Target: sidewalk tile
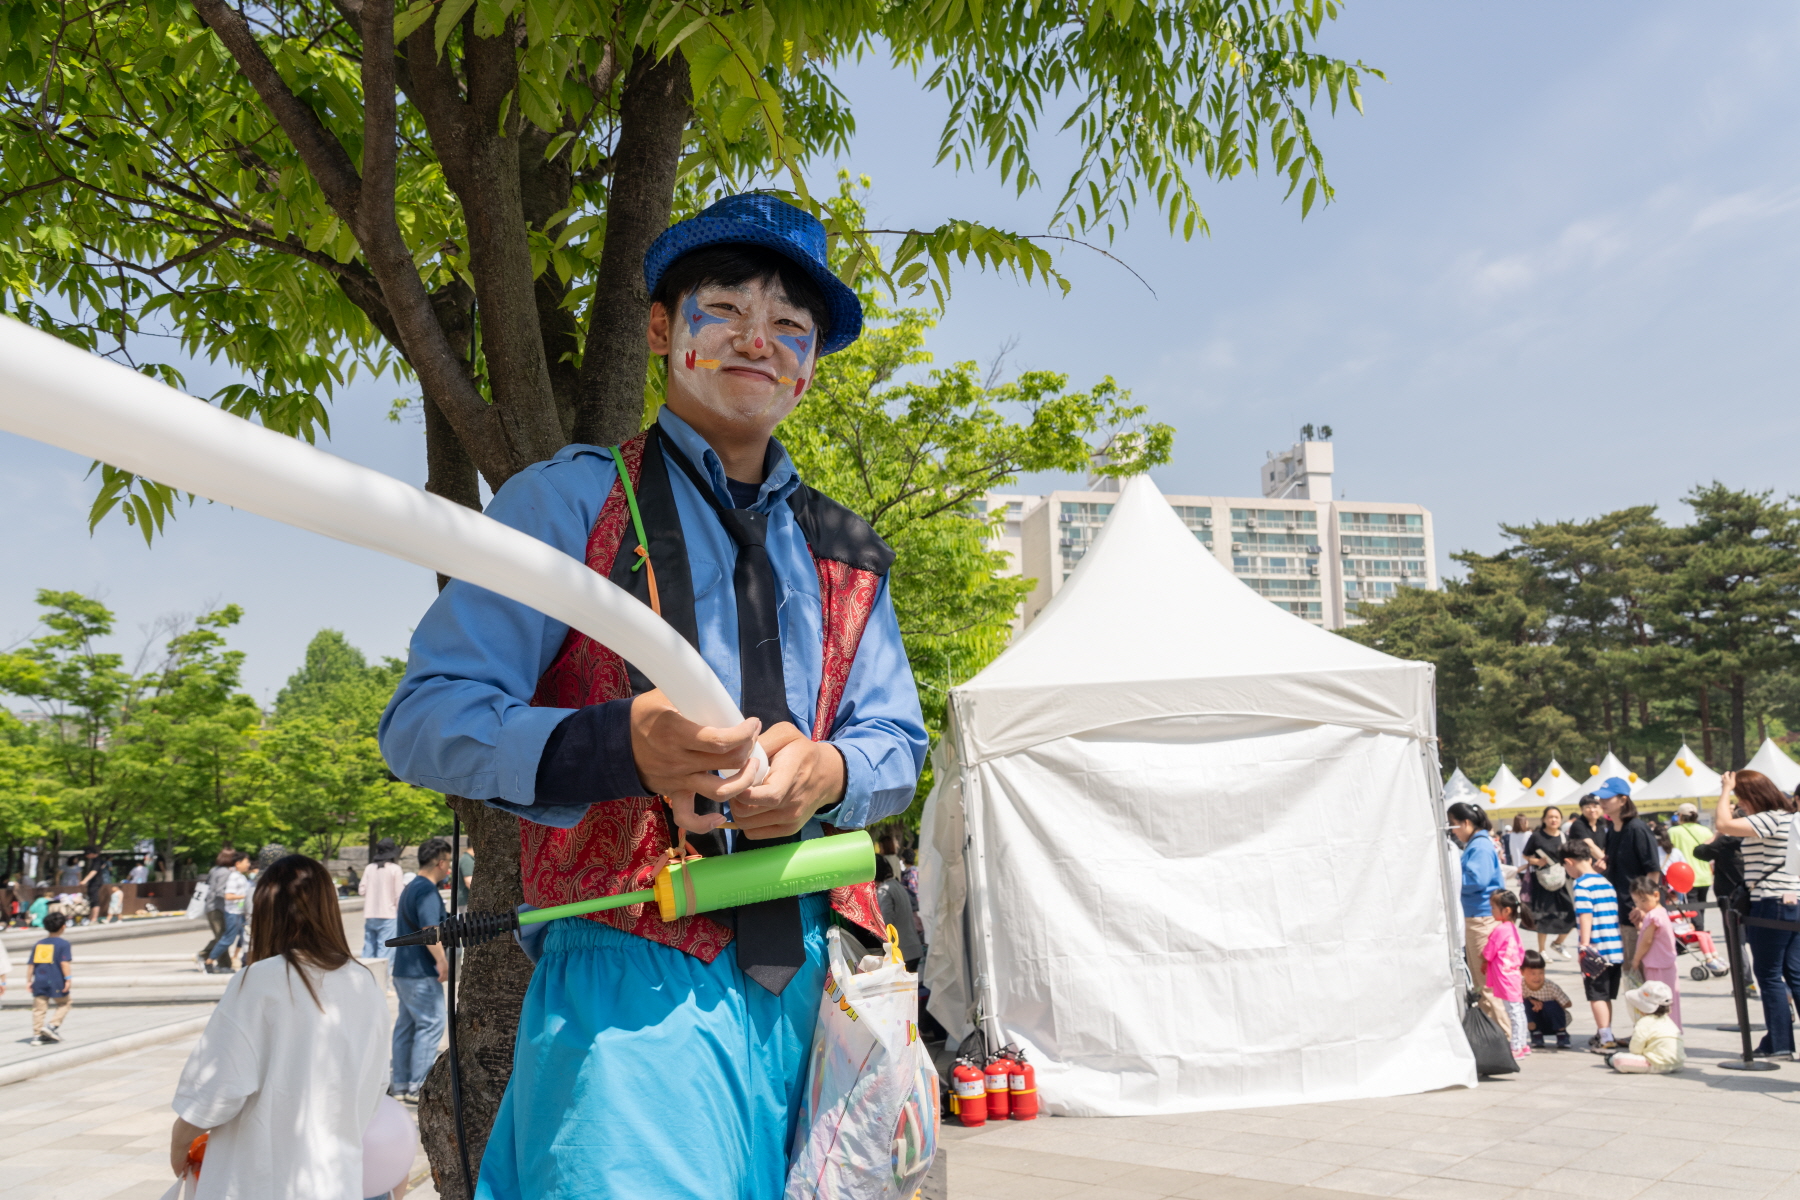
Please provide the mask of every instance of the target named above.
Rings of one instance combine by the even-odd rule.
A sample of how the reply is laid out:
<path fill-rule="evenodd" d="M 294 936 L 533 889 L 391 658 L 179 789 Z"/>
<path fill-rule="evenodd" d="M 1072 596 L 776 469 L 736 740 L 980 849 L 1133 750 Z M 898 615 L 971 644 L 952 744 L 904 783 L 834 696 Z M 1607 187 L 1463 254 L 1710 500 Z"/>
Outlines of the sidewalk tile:
<path fill-rule="evenodd" d="M 1511 1186 L 1442 1178 L 1427 1178 L 1419 1180 L 1396 1195 L 1414 1200 L 1507 1200 L 1517 1189 Z"/>
<path fill-rule="evenodd" d="M 1347 1166 L 1373 1158 L 1384 1152 L 1385 1148 L 1353 1143 L 1316 1140 L 1302 1144 L 1286 1152 L 1286 1156 L 1340 1167 Z"/>
<path fill-rule="evenodd" d="M 1564 1167 L 1548 1173 L 1541 1177 L 1536 1185 L 1537 1189 L 1581 1197 L 1585 1200 L 1631 1200 L 1647 1186 L 1647 1180 L 1610 1172 Z"/>
<path fill-rule="evenodd" d="M 1379 1196 L 1394 1196 L 1419 1181 L 1419 1176 L 1361 1166 L 1349 1166 L 1313 1181 L 1310 1186 L 1315 1188 Z"/>
<path fill-rule="evenodd" d="M 1540 1165 L 1489 1158 L 1468 1158 L 1439 1172 L 1437 1177 L 1442 1178 L 1505 1186 L 1514 1189 L 1533 1185 L 1544 1173 Z"/>
<path fill-rule="evenodd" d="M 1784 1183 L 1792 1175 L 1789 1171 L 1758 1168 L 1753 1166 L 1713 1163 L 1702 1166 L 1691 1162 L 1664 1175 L 1662 1179 L 1667 1182 L 1744 1191 L 1761 1195 Z"/>
<path fill-rule="evenodd" d="M 1174 1196 L 1200 1182 L 1195 1172 L 1163 1167 L 1143 1166 L 1126 1171 L 1107 1181 L 1110 1186 L 1129 1191 L 1140 1191 L 1159 1196 Z"/>
<path fill-rule="evenodd" d="M 1181 1193 L 1181 1197 L 1193 1200 L 1279 1200 L 1296 1200 L 1296 1190 L 1291 1185 L 1255 1179 L 1222 1176 L 1204 1181 Z"/>
<path fill-rule="evenodd" d="M 1171 1169 L 1187 1171 L 1217 1176 L 1229 1176 L 1239 1168 L 1260 1160 L 1256 1156 L 1219 1149 L 1196 1149 L 1187 1151 L 1161 1164 Z"/>
<path fill-rule="evenodd" d="M 1421 1176 L 1434 1176 L 1443 1169 L 1463 1160 L 1460 1154 L 1393 1148 L 1365 1160 L 1361 1165 L 1377 1169 Z"/>
<path fill-rule="evenodd" d="M 1766 1194 L 1766 1190 L 1741 1190 L 1730 1188 L 1712 1187 L 1663 1180 L 1651 1183 L 1643 1192 L 1639 1193 L 1637 1200 L 1761 1200 Z"/>
<path fill-rule="evenodd" d="M 1250 1163 L 1234 1169 L 1230 1174 L 1235 1177 L 1293 1184 L 1309 1184 L 1322 1177 L 1333 1172 L 1336 1168 L 1333 1164 L 1303 1161 L 1285 1157 L 1257 1158 Z"/>

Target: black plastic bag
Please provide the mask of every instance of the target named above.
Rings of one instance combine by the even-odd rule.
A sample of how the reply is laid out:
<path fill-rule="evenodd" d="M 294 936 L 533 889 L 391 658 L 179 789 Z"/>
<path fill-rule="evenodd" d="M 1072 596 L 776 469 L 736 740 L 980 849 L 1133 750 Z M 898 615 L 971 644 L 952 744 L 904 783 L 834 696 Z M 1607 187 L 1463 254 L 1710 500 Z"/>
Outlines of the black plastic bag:
<path fill-rule="evenodd" d="M 1482 1011 L 1475 996 L 1471 993 L 1468 997 L 1462 1019 L 1463 1029 L 1475 1058 L 1478 1075 L 1489 1076 L 1518 1072 L 1519 1067 L 1511 1052 L 1509 1041 L 1492 1019 Z"/>

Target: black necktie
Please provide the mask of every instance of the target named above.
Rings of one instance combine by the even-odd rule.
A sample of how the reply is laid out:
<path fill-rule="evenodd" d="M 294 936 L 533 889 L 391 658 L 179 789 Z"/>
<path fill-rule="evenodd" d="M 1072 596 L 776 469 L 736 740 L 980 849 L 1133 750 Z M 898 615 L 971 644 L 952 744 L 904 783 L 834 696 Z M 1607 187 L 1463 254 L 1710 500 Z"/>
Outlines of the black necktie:
<path fill-rule="evenodd" d="M 793 718 L 787 706 L 779 624 L 779 593 L 765 543 L 769 522 L 768 515 L 747 509 L 726 509 L 719 504 L 714 491 L 691 462 L 658 425 L 666 455 L 680 467 L 714 511 L 738 549 L 733 578 L 737 614 L 741 681 L 741 708 L 746 716 L 760 718 L 765 730 Z M 780 994 L 806 960 L 799 900 L 791 897 L 742 906 L 736 910 L 735 935 L 737 962 L 744 973 L 771 993 Z M 756 841 L 756 847 L 770 846 L 800 840 L 797 834 L 782 838 Z"/>

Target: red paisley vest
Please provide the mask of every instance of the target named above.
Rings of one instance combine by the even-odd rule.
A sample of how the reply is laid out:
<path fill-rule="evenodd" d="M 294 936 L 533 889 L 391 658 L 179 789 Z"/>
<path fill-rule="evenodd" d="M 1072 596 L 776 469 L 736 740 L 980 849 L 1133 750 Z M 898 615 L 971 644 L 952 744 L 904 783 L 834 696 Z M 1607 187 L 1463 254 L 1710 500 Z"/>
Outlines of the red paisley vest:
<path fill-rule="evenodd" d="M 593 805 L 579 825 L 565 830 L 521 820 L 521 870 L 525 900 L 538 908 L 648 888 L 671 843 L 663 801 L 649 796 L 624 798 Z M 867 531 L 856 517 L 808 489 L 805 495 L 822 504 L 823 522 L 801 520 L 814 558 L 823 606 L 822 672 L 812 736 L 816 741 L 829 735 L 883 576 L 869 567 L 867 554 L 830 558 L 834 536 L 851 523 Z M 554 661 L 539 679 L 532 705 L 575 708 L 627 697 L 634 693 L 626 662 L 612 650 L 571 628 Z M 710 963 L 732 940 L 732 930 L 702 914 L 664 923 L 656 905 L 650 902 L 586 917 L 674 948 Z M 591 531 L 586 550 L 587 566 L 609 577 L 631 524 L 622 485 L 615 482 Z M 831 907 L 847 920 L 879 935 L 886 931 L 872 883 L 832 890 Z M 642 480 L 647 434 L 639 434 L 619 448 L 635 490 Z"/>

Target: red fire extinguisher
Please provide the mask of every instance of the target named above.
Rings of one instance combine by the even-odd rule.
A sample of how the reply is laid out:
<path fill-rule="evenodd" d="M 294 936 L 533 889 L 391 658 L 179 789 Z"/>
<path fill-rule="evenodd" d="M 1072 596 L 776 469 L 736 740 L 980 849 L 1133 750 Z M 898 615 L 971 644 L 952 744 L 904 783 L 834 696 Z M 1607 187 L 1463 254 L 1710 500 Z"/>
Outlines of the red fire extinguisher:
<path fill-rule="evenodd" d="M 952 1110 L 966 1128 L 984 1125 L 987 1119 L 986 1076 L 966 1057 L 959 1057 L 952 1072 Z"/>
<path fill-rule="evenodd" d="M 987 1116 L 996 1121 L 1008 1119 L 1010 1078 L 1013 1064 L 1004 1050 L 990 1057 L 985 1070 Z"/>
<path fill-rule="evenodd" d="M 1009 1080 L 1010 1120 L 1036 1120 L 1039 1107 L 1034 1068 L 1027 1062 L 1024 1052 L 1016 1046 L 1009 1046 L 1003 1052 L 1012 1063 Z"/>

